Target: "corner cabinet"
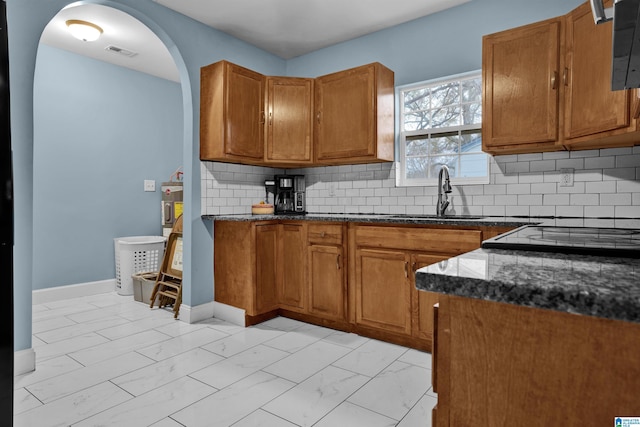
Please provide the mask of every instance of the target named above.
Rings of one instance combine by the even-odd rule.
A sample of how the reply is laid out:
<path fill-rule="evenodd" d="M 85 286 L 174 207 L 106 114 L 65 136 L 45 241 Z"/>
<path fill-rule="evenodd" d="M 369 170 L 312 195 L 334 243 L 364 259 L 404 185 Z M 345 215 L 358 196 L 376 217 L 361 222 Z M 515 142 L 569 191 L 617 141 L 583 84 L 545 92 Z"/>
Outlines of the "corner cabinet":
<path fill-rule="evenodd" d="M 390 161 L 394 160 L 394 72 L 378 63 L 363 66 L 319 77 L 315 80 L 316 148 L 316 163 L 330 165 Z"/>
<path fill-rule="evenodd" d="M 306 225 L 302 223 L 279 224 L 271 221 L 214 221 L 215 246 L 214 257 L 214 295 L 215 301 L 245 310 L 245 318 L 247 325 L 258 323 L 276 315 L 282 305 L 291 310 L 304 311 L 306 306 L 304 289 L 306 266 L 306 257 L 304 252 Z"/>
<path fill-rule="evenodd" d="M 316 78 L 280 77 L 269 77 L 226 61 L 221 61 L 201 68 L 200 119 L 200 160 L 287 168 L 394 161 L 394 73 L 378 62 Z"/>
<path fill-rule="evenodd" d="M 611 91 L 612 32 L 611 23 L 595 26 L 589 5 L 586 3 L 566 15 L 483 37 L 483 151 L 493 154 L 528 153 L 549 151 L 633 146 L 640 138 L 637 120 L 633 115 L 636 109 L 631 91 Z"/>
<path fill-rule="evenodd" d="M 253 164 L 262 164 L 264 155 L 264 107 L 265 77 L 253 71 L 225 61 L 221 61 L 201 68 L 200 121 L 200 159 L 204 160 Z"/>

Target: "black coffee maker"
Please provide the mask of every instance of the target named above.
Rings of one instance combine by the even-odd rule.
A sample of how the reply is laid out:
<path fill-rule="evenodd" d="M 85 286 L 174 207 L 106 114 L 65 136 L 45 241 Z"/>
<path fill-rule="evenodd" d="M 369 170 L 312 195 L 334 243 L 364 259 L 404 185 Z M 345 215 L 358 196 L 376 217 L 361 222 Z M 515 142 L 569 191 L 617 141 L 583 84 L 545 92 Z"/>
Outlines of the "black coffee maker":
<path fill-rule="evenodd" d="M 306 190 L 304 175 L 278 175 L 274 176 L 275 186 L 274 214 L 304 214 L 306 210 L 305 192 Z"/>

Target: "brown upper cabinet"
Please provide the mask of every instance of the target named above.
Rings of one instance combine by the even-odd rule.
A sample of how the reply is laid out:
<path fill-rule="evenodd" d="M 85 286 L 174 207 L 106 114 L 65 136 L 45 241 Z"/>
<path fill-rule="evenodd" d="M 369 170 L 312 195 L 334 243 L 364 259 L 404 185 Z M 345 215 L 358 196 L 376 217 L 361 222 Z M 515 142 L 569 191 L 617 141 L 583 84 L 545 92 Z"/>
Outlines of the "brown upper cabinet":
<path fill-rule="evenodd" d="M 298 167 L 394 161 L 394 76 L 392 71 L 377 62 L 317 78 L 267 77 L 224 60 L 201 68 L 200 159 L 205 160 L 279 167 Z"/>
<path fill-rule="evenodd" d="M 310 164 L 313 160 L 313 79 L 289 77 L 267 77 L 267 100 L 266 140 L 265 163 L 280 163 L 284 166 L 291 165 L 301 165 Z"/>
<path fill-rule="evenodd" d="M 483 37 L 483 151 L 493 154 L 527 153 L 562 150 L 601 148 L 632 145 L 639 141 L 638 122 L 632 114 L 636 107 L 632 91 L 611 91 L 611 23 L 597 26 L 593 22 L 590 6 L 586 3 L 566 15 Z"/>
<path fill-rule="evenodd" d="M 264 109 L 265 77 L 258 73 L 225 61 L 221 61 L 201 68 L 200 132 L 200 159 L 252 164 L 262 164 L 264 155 Z"/>
<path fill-rule="evenodd" d="M 392 71 L 378 63 L 363 66 L 323 76 L 316 79 L 315 101 L 316 109 L 316 160 L 322 164 L 367 163 L 371 162 L 394 161 L 394 76 Z"/>

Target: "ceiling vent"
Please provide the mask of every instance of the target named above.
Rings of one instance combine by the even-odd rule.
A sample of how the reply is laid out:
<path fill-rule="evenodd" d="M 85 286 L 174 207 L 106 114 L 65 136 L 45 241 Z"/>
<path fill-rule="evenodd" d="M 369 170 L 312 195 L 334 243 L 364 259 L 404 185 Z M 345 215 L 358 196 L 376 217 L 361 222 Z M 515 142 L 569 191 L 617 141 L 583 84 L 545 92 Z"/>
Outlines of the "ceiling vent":
<path fill-rule="evenodd" d="M 126 49 L 111 45 L 110 45 L 105 48 L 105 50 L 125 56 L 129 57 L 133 57 L 137 55 L 137 53 Z"/>

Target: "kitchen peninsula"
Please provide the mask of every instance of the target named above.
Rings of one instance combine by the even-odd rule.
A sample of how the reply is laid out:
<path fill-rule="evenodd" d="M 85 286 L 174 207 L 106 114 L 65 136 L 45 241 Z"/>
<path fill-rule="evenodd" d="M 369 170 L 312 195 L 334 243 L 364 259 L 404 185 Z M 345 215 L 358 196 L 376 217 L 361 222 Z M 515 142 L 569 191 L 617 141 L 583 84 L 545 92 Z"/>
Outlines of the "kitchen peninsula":
<path fill-rule="evenodd" d="M 438 395 L 438 403 L 433 413 L 435 426 L 480 425 L 576 426 L 591 425 L 612 425 L 614 417 L 640 415 L 640 285 L 640 259 L 572 254 L 493 249 L 478 249 L 416 271 L 416 286 L 421 290 L 439 293 L 439 306 L 435 311 L 433 388 Z"/>

